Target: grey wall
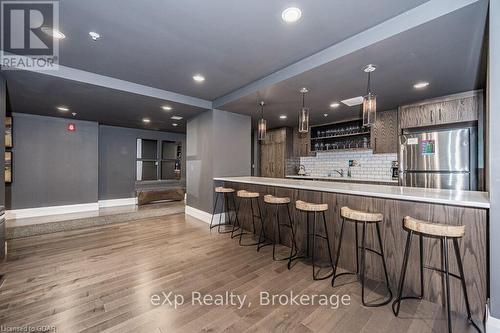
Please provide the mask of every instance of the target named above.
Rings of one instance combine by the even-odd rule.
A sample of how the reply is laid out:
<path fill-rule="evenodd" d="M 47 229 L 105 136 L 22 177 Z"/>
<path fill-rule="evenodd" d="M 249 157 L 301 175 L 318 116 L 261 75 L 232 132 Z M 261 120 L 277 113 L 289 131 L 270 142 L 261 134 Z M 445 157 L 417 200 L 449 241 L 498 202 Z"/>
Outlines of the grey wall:
<path fill-rule="evenodd" d="M 186 135 L 182 134 L 126 128 L 100 125 L 99 128 L 99 200 L 126 198 L 135 197 L 136 181 L 135 183 L 136 161 L 136 138 L 144 139 L 163 140 L 180 141 L 183 148 L 181 166 L 182 178 L 181 182 L 173 181 L 149 182 L 148 185 L 152 186 L 156 186 L 174 183 L 184 183 L 186 171 L 185 165 L 186 139 Z"/>
<path fill-rule="evenodd" d="M 13 181 L 10 187 L 10 209 L 16 209 L 75 204 L 90 203 L 97 201 L 98 172 L 98 125 L 94 122 L 80 121 L 13 113 Z M 75 124 L 77 129 L 75 132 L 69 132 L 66 125 L 71 122 Z"/>
<path fill-rule="evenodd" d="M 187 151 L 186 155 L 187 173 L 186 178 L 187 200 L 187 205 L 208 212 L 212 210 L 212 197 L 211 193 L 213 185 L 212 181 L 213 175 L 213 111 L 207 111 L 187 122 Z"/>
<path fill-rule="evenodd" d="M 6 83 L 4 78 L 0 74 L 0 133 L 3 133 L 5 129 L 5 117 L 6 113 L 7 105 Z M 0 206 L 5 206 L 5 179 L 3 169 L 4 171 L 4 165 L 5 161 L 4 158 L 0 158 Z M 5 150 L 5 136 L 0 134 L 0 156 L 3 157 Z"/>
<path fill-rule="evenodd" d="M 491 205 L 489 222 L 490 234 L 490 310 L 493 317 L 500 318 L 500 256 L 496 255 L 500 252 L 500 149 L 497 148 L 500 141 L 500 132 L 498 129 L 500 125 L 500 0 L 490 0 L 489 17 L 489 58 L 488 63 L 489 77 L 488 100 L 488 111 L 487 115 L 489 123 L 488 134 L 488 172 L 487 181 L 489 182 L 490 200 Z"/>
<path fill-rule="evenodd" d="M 213 208 L 213 178 L 221 176 L 248 176 L 251 172 L 251 117 L 219 110 L 210 110 L 190 120 L 187 125 L 187 205 L 211 213 Z"/>

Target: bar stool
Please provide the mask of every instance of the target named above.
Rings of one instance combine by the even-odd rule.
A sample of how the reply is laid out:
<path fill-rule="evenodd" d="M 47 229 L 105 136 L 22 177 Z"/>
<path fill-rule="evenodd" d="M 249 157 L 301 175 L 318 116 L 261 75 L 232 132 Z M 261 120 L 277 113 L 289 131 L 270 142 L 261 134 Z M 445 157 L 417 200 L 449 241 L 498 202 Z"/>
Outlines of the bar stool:
<path fill-rule="evenodd" d="M 275 219 L 273 225 L 273 235 L 274 239 L 273 244 L 273 260 L 288 260 L 287 268 L 290 269 L 291 267 L 292 258 L 297 255 L 297 247 L 295 237 L 295 232 L 290 212 L 290 208 L 289 205 L 291 201 L 289 197 L 276 197 L 272 195 L 264 195 L 264 202 L 269 205 L 276 206 Z M 287 257 L 279 259 L 276 259 L 275 253 L 276 247 L 276 229 L 278 234 L 278 242 L 281 243 L 281 234 L 280 227 L 284 227 L 289 228 L 291 232 L 290 249 L 290 255 Z M 279 213 L 280 207 L 286 207 L 287 214 L 288 218 L 288 224 L 280 223 L 280 218 Z"/>
<path fill-rule="evenodd" d="M 305 212 L 307 217 L 307 228 L 306 249 L 307 247 L 306 257 L 311 257 L 312 261 L 313 269 L 313 280 L 323 280 L 328 278 L 333 275 L 333 261 L 330 247 L 330 243 L 327 226 L 326 222 L 325 213 L 328 209 L 328 204 L 320 204 L 310 203 L 298 200 L 296 203 L 296 208 L 297 210 Z M 324 276 L 319 277 L 319 270 L 317 275 L 316 271 L 315 254 L 316 250 L 315 243 L 316 238 L 320 238 L 326 241 L 332 272 Z M 325 232 L 325 235 L 318 234 L 316 233 L 317 221 L 317 213 L 321 213 L 323 220 L 323 224 Z M 312 232 L 310 226 L 310 216 L 312 212 L 313 217 Z M 303 256 L 295 256 L 292 260 L 300 258 L 306 258 Z M 310 246 L 310 239 L 312 236 L 312 252 Z"/>
<path fill-rule="evenodd" d="M 337 256 L 332 281 L 332 288 L 334 285 L 335 279 L 340 276 L 349 274 L 356 275 L 360 275 L 362 290 L 362 302 L 364 306 L 371 307 L 376 307 L 388 304 L 392 299 L 392 290 L 391 292 L 383 248 L 380 230 L 379 223 L 383 221 L 383 215 L 379 213 L 371 213 L 354 210 L 347 207 L 341 207 L 341 213 L 342 221 L 337 252 Z M 386 287 L 388 292 L 389 298 L 379 303 L 373 303 L 369 304 L 365 302 L 365 264 L 366 250 L 380 256 L 382 260 L 386 283 Z M 356 273 L 348 272 L 337 274 L 337 269 L 340 257 L 344 226 L 346 221 L 350 221 L 355 223 L 355 233 L 356 269 Z M 379 252 L 366 247 L 366 231 L 368 224 L 375 224 L 379 246 Z M 358 235 L 358 224 L 363 223 L 362 234 L 362 244 L 359 248 Z M 361 249 L 361 266 L 359 263 L 359 249 Z"/>
<path fill-rule="evenodd" d="M 233 203 L 233 211 L 236 212 L 236 205 L 234 195 L 235 190 L 231 188 L 221 187 L 215 187 L 215 197 L 216 197 L 210 224 L 210 230 L 216 227 L 218 228 L 218 232 L 223 234 L 232 232 L 232 230 L 225 231 L 221 231 L 221 226 L 226 226 L 231 225 L 235 226 L 231 222 L 229 203 L 229 195 L 232 194 L 231 196 Z M 222 194 L 223 205 L 224 204 L 222 212 L 219 215 L 219 224 L 213 224 L 214 216 L 216 212 L 218 200 Z M 222 223 L 222 214 L 225 214 L 225 221 L 226 222 Z"/>
<path fill-rule="evenodd" d="M 458 239 L 462 238 L 465 234 L 465 226 L 462 225 L 458 226 L 434 223 L 419 220 L 406 216 L 403 221 L 404 228 L 408 231 L 402 267 L 398 289 L 398 296 L 391 306 L 396 317 L 399 314 L 400 304 L 403 299 L 423 299 L 424 289 L 423 268 L 439 272 L 445 275 L 446 302 L 447 314 L 447 322 L 448 332 L 452 333 L 450 301 L 450 290 L 449 275 L 460 280 L 464 295 L 468 321 L 479 333 L 481 331 L 472 318 L 464 274 L 463 265 L 461 260 Z M 419 236 L 420 276 L 420 296 L 402 296 L 402 291 L 404 284 L 411 246 L 412 237 L 415 232 Z M 444 269 L 424 265 L 423 260 L 423 237 L 436 238 L 440 240 L 442 249 L 441 260 L 444 264 Z M 459 275 L 449 272 L 448 244 L 448 240 L 452 240 L 453 245 L 459 271 Z"/>
<path fill-rule="evenodd" d="M 236 237 L 240 238 L 238 242 L 240 246 L 257 246 L 257 252 L 263 247 L 271 243 L 265 243 L 266 238 L 264 228 L 264 223 L 262 215 L 261 210 L 259 199 L 260 194 L 257 192 L 251 192 L 244 190 L 239 190 L 236 194 L 240 201 L 237 207 L 236 212 L 236 222 L 233 226 L 233 229 L 231 235 L 232 238 Z M 253 234 L 255 235 L 256 230 L 255 225 L 255 219 L 258 218 L 261 224 L 261 229 L 259 235 L 258 241 L 253 243 L 247 244 L 242 244 L 242 236 L 246 234 L 243 230 L 243 225 L 240 224 L 238 217 L 238 212 L 239 214 L 241 204 L 246 201 L 250 201 L 249 202 L 251 209 L 252 222 Z M 254 207 L 254 199 L 256 202 L 258 215 L 257 216 Z M 234 232 L 238 230 L 238 229 L 242 229 L 239 233 L 235 235 Z"/>

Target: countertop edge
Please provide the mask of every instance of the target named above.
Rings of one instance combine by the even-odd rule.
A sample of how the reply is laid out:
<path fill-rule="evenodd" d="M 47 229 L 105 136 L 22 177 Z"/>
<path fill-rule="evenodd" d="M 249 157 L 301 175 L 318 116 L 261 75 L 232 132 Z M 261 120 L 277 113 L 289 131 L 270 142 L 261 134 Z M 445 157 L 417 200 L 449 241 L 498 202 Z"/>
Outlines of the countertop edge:
<path fill-rule="evenodd" d="M 259 185 L 299 189 L 323 192 L 357 195 L 362 196 L 374 197 L 407 201 L 432 203 L 443 204 L 453 206 L 487 209 L 491 208 L 489 202 L 466 201 L 438 198 L 420 197 L 416 195 L 395 194 L 387 193 L 368 192 L 359 190 L 324 188 L 319 189 L 312 186 L 301 184 L 292 184 L 272 183 L 272 181 L 258 180 L 236 179 L 239 177 L 214 177 L 213 181 L 222 181 L 235 182 Z M 400 186 L 384 185 L 379 186 L 398 187 Z M 324 181 L 328 183 L 336 183 L 333 181 Z"/>
<path fill-rule="evenodd" d="M 294 179 L 298 179 L 311 180 L 316 179 L 328 181 L 333 182 L 337 181 L 342 182 L 357 182 L 376 183 L 397 184 L 400 182 L 396 180 L 373 179 L 352 178 L 346 177 L 340 177 L 314 176 L 310 176 L 290 175 L 286 175 L 285 178 Z"/>

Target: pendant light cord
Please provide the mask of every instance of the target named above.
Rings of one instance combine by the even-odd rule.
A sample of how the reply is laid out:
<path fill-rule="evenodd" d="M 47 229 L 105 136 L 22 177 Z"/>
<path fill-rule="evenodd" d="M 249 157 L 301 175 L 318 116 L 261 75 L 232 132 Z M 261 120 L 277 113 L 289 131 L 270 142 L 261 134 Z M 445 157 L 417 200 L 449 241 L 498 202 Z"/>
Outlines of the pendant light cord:
<path fill-rule="evenodd" d="M 371 72 L 368 72 L 368 76 L 367 89 L 367 96 L 370 92 L 370 88 L 371 78 Z"/>

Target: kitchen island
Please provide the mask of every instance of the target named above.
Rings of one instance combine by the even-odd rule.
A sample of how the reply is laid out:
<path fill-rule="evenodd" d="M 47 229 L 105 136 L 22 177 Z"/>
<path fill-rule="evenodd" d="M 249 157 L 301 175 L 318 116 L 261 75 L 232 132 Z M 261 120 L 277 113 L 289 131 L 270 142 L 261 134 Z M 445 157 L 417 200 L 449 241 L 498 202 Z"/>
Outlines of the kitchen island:
<path fill-rule="evenodd" d="M 330 206 L 326 214 L 329 236 L 333 239 L 331 251 L 335 250 L 339 240 L 340 224 L 340 208 L 344 206 L 359 210 L 384 213 L 384 219 L 381 230 L 384 248 L 391 286 L 395 292 L 402 264 L 405 241 L 407 233 L 403 230 L 402 223 L 403 218 L 408 215 L 418 219 L 453 225 L 466 225 L 466 234 L 460 241 L 460 247 L 472 309 L 475 319 L 481 320 L 484 314 L 488 288 L 487 253 L 487 239 L 489 202 L 488 193 L 481 192 L 445 190 L 322 181 L 252 177 L 221 177 L 214 179 L 215 185 L 231 187 L 237 190 L 244 189 L 261 193 L 261 197 L 266 194 L 290 198 L 293 202 L 300 200 L 317 203 L 326 203 Z M 355 271 L 355 257 L 354 226 L 349 224 L 345 228 L 339 268 Z M 424 282 L 424 298 L 443 305 L 442 275 L 425 269 Z M 418 257 L 418 242 L 414 241 L 412 245 L 407 275 L 405 292 L 417 294 L 419 290 Z M 441 267 L 440 243 L 431 239 L 424 239 L 424 260 L 426 265 Z M 297 211 L 293 204 L 290 208 L 296 228 L 296 237 L 299 248 L 305 249 L 305 215 Z M 375 280 L 382 280 L 382 266 L 378 257 L 367 254 L 367 276 Z M 456 311 L 465 312 L 459 281 L 451 281 L 452 309 Z M 251 224 L 251 215 L 248 207 L 242 205 L 238 216 L 247 230 Z M 376 247 L 374 228 L 368 227 L 367 247 Z M 322 258 L 326 258 L 327 250 L 322 242 L 317 242 L 317 250 Z M 265 220 L 265 232 L 272 239 L 272 226 Z M 456 272 L 458 268 L 454 259 L 450 257 L 451 271 Z M 281 238 L 286 245 L 288 237 L 282 234 Z M 343 277 L 338 281 L 351 281 L 350 277 Z M 265 216 L 268 209 L 261 201 Z"/>

